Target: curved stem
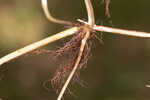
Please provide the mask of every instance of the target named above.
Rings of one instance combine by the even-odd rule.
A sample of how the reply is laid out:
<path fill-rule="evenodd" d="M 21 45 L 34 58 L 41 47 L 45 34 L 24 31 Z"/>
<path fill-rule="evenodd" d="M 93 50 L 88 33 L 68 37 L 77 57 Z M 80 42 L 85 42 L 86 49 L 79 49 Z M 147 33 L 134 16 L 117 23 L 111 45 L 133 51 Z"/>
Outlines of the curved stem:
<path fill-rule="evenodd" d="M 86 7 L 88 16 L 88 23 L 92 28 L 95 23 L 94 13 L 92 5 L 91 0 L 84 0 L 85 2 Z"/>
<path fill-rule="evenodd" d="M 54 18 L 50 13 L 48 9 L 48 7 L 47 0 L 41 0 L 42 6 L 43 9 L 45 14 L 49 21 L 51 21 L 55 23 L 61 24 L 72 25 L 72 23 L 71 22 L 58 19 Z"/>

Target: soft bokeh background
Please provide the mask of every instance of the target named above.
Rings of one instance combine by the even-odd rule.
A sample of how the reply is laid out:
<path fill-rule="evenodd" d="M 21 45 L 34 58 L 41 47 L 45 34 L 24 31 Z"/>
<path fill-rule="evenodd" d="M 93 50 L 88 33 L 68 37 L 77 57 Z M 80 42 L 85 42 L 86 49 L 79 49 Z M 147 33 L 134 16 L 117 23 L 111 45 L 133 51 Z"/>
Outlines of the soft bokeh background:
<path fill-rule="evenodd" d="M 92 56 L 89 61 L 86 68 L 81 73 L 81 79 L 88 84 L 87 89 L 76 84 L 71 87 L 71 91 L 73 92 L 75 96 L 71 96 L 67 93 L 64 100 L 150 100 L 150 88 L 146 88 L 145 85 L 150 83 L 150 39 L 146 39 L 124 36 L 107 33 L 103 33 L 104 45 L 101 45 L 98 41 L 94 42 L 94 48 L 92 52 Z M 24 46 L 34 42 L 61 31 L 67 28 L 66 26 L 56 24 L 48 21 L 45 16 L 42 10 L 40 0 L 0 0 L 0 57 L 5 55 Z M 0 97 L 3 100 L 56 100 L 57 96 L 49 83 L 46 87 L 50 87 L 48 92 L 43 86 L 43 82 L 52 78 L 58 66 L 57 65 L 62 62 L 58 60 L 55 62 L 51 61 L 52 58 L 53 57 L 47 54 L 43 55 L 34 55 L 28 54 L 12 61 L 0 67 Z M 105 6 L 101 0 L 93 0 L 93 4 L 95 12 L 96 23 L 125 29 L 134 29 L 134 30 L 150 32 L 150 0 L 111 0 L 111 10 L 110 8 L 113 24 L 114 25 L 110 25 L 105 15 Z M 48 0 L 49 8 L 55 17 L 62 19 L 69 20 L 74 22 L 78 18 L 85 19 L 87 18 L 85 9 L 84 0 Z M 66 40 L 64 39 L 46 46 L 43 48 L 52 49 L 56 49 L 63 45 Z"/>

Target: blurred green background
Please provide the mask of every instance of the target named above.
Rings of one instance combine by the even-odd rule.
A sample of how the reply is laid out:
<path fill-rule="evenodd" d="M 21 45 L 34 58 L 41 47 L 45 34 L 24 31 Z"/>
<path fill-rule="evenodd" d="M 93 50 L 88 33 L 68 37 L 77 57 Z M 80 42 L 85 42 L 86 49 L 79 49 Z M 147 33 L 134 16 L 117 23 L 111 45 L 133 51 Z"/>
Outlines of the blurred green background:
<path fill-rule="evenodd" d="M 87 88 L 82 87 L 75 83 L 71 88 L 71 90 L 75 96 L 71 96 L 68 94 L 65 95 L 65 100 L 150 100 L 150 88 L 145 87 L 146 84 L 150 84 L 150 39 L 131 37 L 118 35 L 107 33 L 103 33 L 104 46 L 97 41 L 94 42 L 94 47 L 92 51 L 92 56 L 89 61 L 86 69 L 81 70 L 81 79 L 87 83 Z M 24 46 L 39 40 L 68 28 L 68 26 L 59 25 L 48 21 L 45 16 L 42 9 L 40 0 L 0 0 L 0 57 L 5 55 Z M 58 60 L 54 63 L 55 62 L 51 61 L 52 56 L 47 54 L 43 55 L 36 55 L 28 54 L 1 66 L 0 67 L 0 97 L 3 100 L 56 100 L 57 95 L 48 82 L 46 86 L 50 88 L 48 92 L 43 86 L 43 82 L 52 78 L 57 68 L 59 63 L 63 62 Z M 110 10 L 112 18 L 113 25 L 110 25 L 105 15 L 105 6 L 102 0 L 92 0 L 94 8 L 95 13 L 96 23 L 119 28 L 150 32 L 150 0 L 111 0 L 111 5 Z M 85 19 L 87 18 L 85 9 L 84 0 L 48 0 L 50 10 L 52 14 L 58 18 L 67 20 L 75 22 L 77 18 Z M 45 48 L 52 50 L 57 49 L 62 46 L 67 40 L 63 39 L 61 40 L 46 46 Z"/>

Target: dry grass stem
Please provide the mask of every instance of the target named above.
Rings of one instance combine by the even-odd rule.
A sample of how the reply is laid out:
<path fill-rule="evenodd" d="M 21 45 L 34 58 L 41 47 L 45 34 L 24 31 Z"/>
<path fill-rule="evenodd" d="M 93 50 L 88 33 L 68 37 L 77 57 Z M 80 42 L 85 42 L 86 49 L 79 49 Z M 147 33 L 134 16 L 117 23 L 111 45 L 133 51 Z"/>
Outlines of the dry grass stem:
<path fill-rule="evenodd" d="M 57 100 L 61 100 L 69 84 L 73 77 L 76 73 L 78 68 L 82 67 L 87 61 L 89 52 L 90 52 L 90 48 L 88 44 L 91 36 L 92 35 L 91 32 L 95 31 L 99 31 L 104 32 L 117 34 L 131 36 L 135 37 L 150 38 L 150 33 L 145 32 L 141 32 L 126 30 L 115 28 L 110 27 L 102 26 L 95 25 L 95 21 L 93 8 L 92 5 L 91 0 L 85 0 L 85 3 L 87 11 L 88 18 L 88 22 L 87 22 L 80 20 L 79 21 L 85 25 L 80 25 L 73 27 L 61 32 L 51 36 L 39 41 L 26 46 L 25 47 L 15 51 L 1 58 L 0 59 L 0 65 L 1 65 L 14 59 L 27 53 L 37 49 L 46 45 L 53 42 L 66 37 L 69 36 L 70 36 L 76 33 L 78 35 L 74 37 L 65 45 L 65 46 L 57 51 L 55 52 L 58 53 L 63 54 L 68 50 L 72 51 L 73 53 L 73 50 L 77 50 L 74 52 L 77 52 L 74 58 L 76 59 L 71 59 L 71 61 L 67 67 L 60 69 L 62 70 L 57 72 L 60 74 L 56 74 L 56 75 L 52 81 L 53 84 L 58 83 L 59 85 L 59 82 L 63 76 L 62 77 L 60 76 L 66 72 L 68 72 L 70 73 L 68 77 L 67 75 L 68 78 L 64 79 L 67 81 L 62 82 L 61 85 L 64 84 L 64 85 L 59 87 L 61 91 L 59 91 L 59 95 L 57 99 Z M 48 9 L 47 0 L 41 0 L 42 6 L 45 14 L 49 21 L 60 24 L 73 25 L 71 22 L 57 19 L 53 17 L 52 16 L 49 11 Z M 110 17 L 109 10 L 109 4 L 110 0 L 105 0 L 106 4 L 106 14 L 109 18 Z M 146 87 L 150 87 L 149 85 L 146 85 Z"/>
<path fill-rule="evenodd" d="M 116 28 L 101 26 L 97 26 L 96 24 L 93 28 L 93 30 L 98 31 L 112 33 L 117 34 L 130 36 L 137 37 L 146 38 L 150 38 L 150 33 L 146 32 L 143 32 L 131 30 L 127 30 Z"/>
<path fill-rule="evenodd" d="M 72 27 L 74 28 L 71 28 L 56 34 L 51 36 L 39 41 L 32 44 L 28 45 L 24 47 L 9 54 L 1 58 L 0 59 L 0 65 L 1 65 L 14 59 L 25 54 L 41 47 L 53 42 L 68 36 L 72 35 L 79 30 L 78 29 L 77 27 Z"/>
<path fill-rule="evenodd" d="M 91 0 L 84 0 L 85 2 L 86 7 L 88 16 L 88 24 L 91 26 L 93 26 L 95 23 L 94 13 L 92 5 Z"/>
<path fill-rule="evenodd" d="M 71 72 L 64 85 L 61 91 L 60 92 L 59 96 L 58 96 L 57 100 L 61 100 L 61 98 L 62 98 L 64 93 L 68 86 L 68 85 L 73 77 L 76 71 L 79 66 L 79 64 L 81 60 L 85 46 L 90 35 L 90 33 L 91 29 L 87 27 L 87 29 L 85 29 L 85 35 L 82 40 L 81 43 L 80 49 L 75 63 L 73 68 Z M 88 21 L 89 27 L 93 27 L 93 26 L 95 23 L 94 13 L 93 8 L 91 2 L 91 0 L 84 0 L 85 2 L 86 7 L 88 16 Z"/>
<path fill-rule="evenodd" d="M 57 99 L 57 100 L 61 100 L 61 98 L 62 98 L 65 91 L 68 86 L 68 85 L 70 82 L 77 69 L 79 64 L 81 60 L 82 54 L 86 44 L 86 42 L 90 35 L 90 34 L 89 30 L 88 33 L 87 31 L 83 39 L 82 40 L 80 50 L 77 58 L 74 66 L 70 74 L 63 87 Z"/>
<path fill-rule="evenodd" d="M 42 6 L 45 14 L 48 20 L 55 23 L 61 24 L 72 25 L 72 23 L 71 22 L 58 19 L 54 18 L 50 13 L 48 9 L 48 7 L 47 0 L 41 0 Z"/>
<path fill-rule="evenodd" d="M 74 66 L 69 76 L 62 89 L 57 99 L 57 100 L 61 100 L 61 98 L 62 98 L 65 91 L 68 86 L 68 85 L 70 82 L 78 67 L 79 63 L 80 63 L 83 52 L 83 51 L 85 47 L 86 42 L 90 35 L 90 31 L 88 29 L 87 31 L 83 39 L 82 39 L 80 48 L 79 53 Z M 90 0 L 85 0 L 85 2 L 88 14 L 88 24 L 92 26 L 95 24 L 94 14 L 92 5 Z"/>
<path fill-rule="evenodd" d="M 46 45 L 50 43 L 66 37 L 72 35 L 79 30 L 78 29 L 77 27 L 76 27 L 72 27 L 74 28 L 71 28 L 61 32 L 49 37 L 39 41 L 35 43 L 29 45 L 25 47 L 15 51 L 1 58 L 0 59 L 0 65 L 1 65 L 10 61 L 29 52 L 39 48 Z M 103 26 L 94 25 L 93 30 L 98 31 L 106 32 L 111 33 L 117 34 L 130 36 L 144 38 L 150 38 L 150 33 L 146 32 L 142 32 L 130 30 L 124 30 L 122 29 L 109 27 Z"/>

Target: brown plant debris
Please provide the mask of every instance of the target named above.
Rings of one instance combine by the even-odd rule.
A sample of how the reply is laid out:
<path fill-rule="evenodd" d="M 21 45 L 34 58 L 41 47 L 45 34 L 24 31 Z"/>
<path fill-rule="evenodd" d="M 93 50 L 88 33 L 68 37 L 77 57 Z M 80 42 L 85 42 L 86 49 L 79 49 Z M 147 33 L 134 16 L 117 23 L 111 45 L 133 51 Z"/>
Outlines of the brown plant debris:
<path fill-rule="evenodd" d="M 55 51 L 55 55 L 57 55 L 54 57 L 59 57 L 63 55 L 67 55 L 70 56 L 67 63 L 64 65 L 60 65 L 60 66 L 57 70 L 54 76 L 51 80 L 52 87 L 56 90 L 56 93 L 60 93 L 61 90 L 65 82 L 73 68 L 78 55 L 79 49 L 80 49 L 81 41 L 86 33 L 84 29 L 82 29 L 74 35 L 71 40 L 67 42 L 64 46 L 65 47 L 60 48 L 60 49 Z M 78 68 L 73 78 L 71 83 L 77 82 L 78 83 L 83 86 L 83 84 L 79 82 L 82 82 L 80 81 L 79 80 L 80 70 L 82 69 L 84 65 L 86 65 L 87 62 L 90 56 L 90 53 L 92 45 L 92 41 L 95 36 L 93 31 L 90 36 L 87 42 L 81 58 L 81 60 L 78 66 Z"/>
<path fill-rule="evenodd" d="M 76 33 L 75 34 L 69 41 L 64 44 L 64 46 L 59 49 L 55 51 L 54 50 L 50 51 L 51 50 L 46 50 L 40 49 L 33 51 L 33 53 L 38 54 L 45 54 L 47 53 L 53 56 L 52 60 L 54 61 L 58 59 L 63 56 L 67 56 L 67 62 L 64 64 L 60 64 L 59 68 L 56 70 L 55 74 L 52 79 L 44 82 L 44 87 L 49 90 L 46 86 L 46 84 L 50 82 L 51 80 L 51 84 L 55 91 L 59 94 L 61 90 L 69 75 L 73 68 L 75 63 L 78 56 L 79 50 L 80 50 L 81 42 L 84 37 L 88 28 L 89 31 L 89 26 L 87 25 L 83 25 L 83 22 L 81 26 L 80 24 L 81 29 Z M 92 43 L 94 39 L 97 39 L 102 42 L 102 40 L 97 36 L 95 32 L 91 30 L 90 32 L 91 32 L 90 36 L 87 41 L 85 47 L 85 48 L 82 55 L 81 60 L 79 64 L 76 72 L 72 79 L 71 84 L 75 83 L 75 82 L 82 86 L 82 87 L 86 87 L 81 79 L 79 78 L 81 69 L 85 68 L 84 66 L 86 65 L 91 53 L 90 53 L 91 51 Z M 67 93 L 71 93 L 70 89 L 68 87 L 67 92 Z"/>

